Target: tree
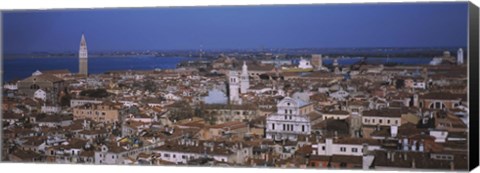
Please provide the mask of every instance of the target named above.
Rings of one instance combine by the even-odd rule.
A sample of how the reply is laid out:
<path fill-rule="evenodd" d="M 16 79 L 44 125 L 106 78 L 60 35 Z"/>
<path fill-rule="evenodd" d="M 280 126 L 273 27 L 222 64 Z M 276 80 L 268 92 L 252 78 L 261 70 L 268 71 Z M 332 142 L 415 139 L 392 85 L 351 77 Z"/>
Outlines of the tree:
<path fill-rule="evenodd" d="M 80 96 L 85 96 L 97 98 L 101 98 L 108 97 L 109 95 L 109 93 L 105 90 L 107 89 L 92 89 L 88 90 L 84 90 L 80 92 Z"/>

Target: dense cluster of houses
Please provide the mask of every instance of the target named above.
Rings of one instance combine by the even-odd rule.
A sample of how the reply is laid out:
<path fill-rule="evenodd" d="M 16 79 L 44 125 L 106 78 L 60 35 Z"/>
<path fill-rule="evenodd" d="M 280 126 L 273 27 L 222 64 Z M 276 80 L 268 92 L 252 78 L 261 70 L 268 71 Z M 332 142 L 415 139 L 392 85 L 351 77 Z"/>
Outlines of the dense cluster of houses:
<path fill-rule="evenodd" d="M 65 70 L 37 71 L 27 78 L 5 84 L 3 88 L 2 116 L 3 130 L 2 160 L 20 162 L 166 165 L 189 165 L 271 167 L 327 168 L 387 169 L 395 168 L 420 169 L 466 170 L 468 166 L 468 128 L 467 65 L 447 64 L 408 66 L 389 66 L 360 63 L 348 66 L 335 63 L 331 66 L 324 66 L 320 55 L 313 55 L 313 59 L 306 58 L 297 66 L 287 63 L 282 64 L 268 61 L 240 60 L 225 55 L 200 67 L 187 67 L 170 70 L 114 71 L 102 74 L 78 75 Z"/>

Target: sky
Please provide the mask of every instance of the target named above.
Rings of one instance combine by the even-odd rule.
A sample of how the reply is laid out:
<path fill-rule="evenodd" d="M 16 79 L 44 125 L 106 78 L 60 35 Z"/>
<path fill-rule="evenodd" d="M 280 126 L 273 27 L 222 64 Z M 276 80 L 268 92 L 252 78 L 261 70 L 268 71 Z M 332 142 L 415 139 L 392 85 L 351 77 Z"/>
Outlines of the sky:
<path fill-rule="evenodd" d="M 113 9 L 13 11 L 3 12 L 3 21 L 2 36 L 5 53 L 56 52 L 78 51 L 81 35 L 85 33 L 89 51 L 106 51 L 196 49 L 246 49 L 269 48 L 357 48 L 380 47 L 467 47 L 467 26 L 468 4 L 464 2 L 449 3 L 385 4 L 348 4 L 249 6 L 197 7 L 176 7 Z"/>

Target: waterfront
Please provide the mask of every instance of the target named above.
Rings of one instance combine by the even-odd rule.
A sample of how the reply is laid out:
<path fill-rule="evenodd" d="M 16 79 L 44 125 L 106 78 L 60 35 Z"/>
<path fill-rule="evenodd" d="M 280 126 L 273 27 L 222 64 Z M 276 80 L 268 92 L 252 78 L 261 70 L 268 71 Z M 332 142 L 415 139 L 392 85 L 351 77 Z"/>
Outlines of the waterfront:
<path fill-rule="evenodd" d="M 162 69 L 171 69 L 175 68 L 177 64 L 183 61 L 192 60 L 196 58 L 182 57 L 153 57 L 144 56 L 140 57 L 120 57 L 98 58 L 89 58 L 89 72 L 95 74 L 118 70 L 152 70 L 157 68 Z M 67 69 L 73 73 L 78 73 L 78 58 L 66 58 L 60 57 L 58 58 L 25 58 L 5 59 L 3 63 L 4 69 L 3 81 L 19 80 L 27 77 L 37 70 L 50 70 Z"/>

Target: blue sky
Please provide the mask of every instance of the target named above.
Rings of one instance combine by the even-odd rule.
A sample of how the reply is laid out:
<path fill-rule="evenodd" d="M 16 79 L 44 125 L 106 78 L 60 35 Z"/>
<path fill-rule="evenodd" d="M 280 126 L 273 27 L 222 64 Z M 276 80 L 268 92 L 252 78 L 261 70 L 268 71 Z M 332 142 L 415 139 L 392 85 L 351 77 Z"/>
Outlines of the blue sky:
<path fill-rule="evenodd" d="M 276 6 L 184 7 L 160 8 L 112 9 L 80 10 L 24 11 L 3 12 L 3 34 L 4 52 L 9 53 L 44 51 L 53 52 L 78 51 L 81 33 L 85 32 L 89 51 L 197 49 L 202 45 L 204 49 L 271 48 L 334 48 L 375 47 L 467 47 L 467 15 L 468 5 L 464 2 L 451 3 L 386 4 L 301 5 L 291 6 L 280 5 Z"/>

